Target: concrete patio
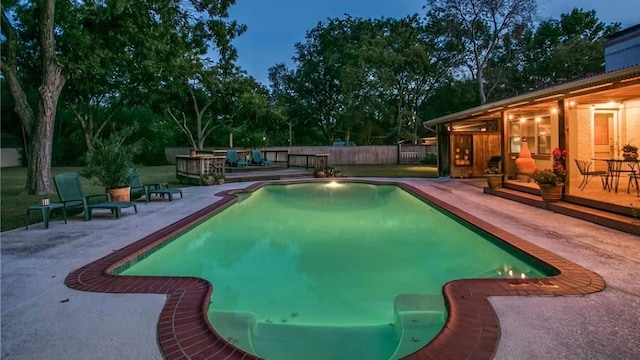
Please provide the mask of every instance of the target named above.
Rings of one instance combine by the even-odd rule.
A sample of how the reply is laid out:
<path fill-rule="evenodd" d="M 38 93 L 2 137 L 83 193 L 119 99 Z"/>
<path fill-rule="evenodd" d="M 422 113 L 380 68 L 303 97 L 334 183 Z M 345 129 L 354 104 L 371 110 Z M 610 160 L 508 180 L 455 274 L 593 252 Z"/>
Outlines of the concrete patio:
<path fill-rule="evenodd" d="M 65 225 L 63 221 L 51 221 L 48 231 L 40 224 L 1 233 L 2 271 L 1 295 L 2 331 L 1 358 L 9 359 L 162 359 L 157 343 L 157 320 L 165 300 L 165 295 L 111 294 L 82 292 L 69 289 L 62 283 L 68 273 L 113 251 L 127 245 L 218 200 L 214 194 L 224 189 L 243 188 L 253 183 L 245 182 L 208 187 L 184 188 L 184 199 L 177 199 L 171 202 L 155 200 L 148 204 L 138 203 L 138 215 L 124 209 L 121 219 L 113 220 L 109 212 L 95 212 L 94 221 L 86 222 L 76 216 Z M 495 359 L 640 359 L 640 239 L 632 235 L 483 193 L 477 182 L 466 182 L 447 179 L 402 179 L 407 183 L 514 234 L 600 274 L 606 280 L 606 289 L 602 292 L 585 296 L 557 297 L 494 297 L 490 300 L 499 316 L 501 337 Z"/>

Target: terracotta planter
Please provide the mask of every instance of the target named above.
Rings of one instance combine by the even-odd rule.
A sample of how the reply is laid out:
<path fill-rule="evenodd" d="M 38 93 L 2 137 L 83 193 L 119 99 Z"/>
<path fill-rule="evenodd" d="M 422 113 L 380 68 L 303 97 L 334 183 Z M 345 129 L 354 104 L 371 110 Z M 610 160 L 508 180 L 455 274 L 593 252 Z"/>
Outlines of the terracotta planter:
<path fill-rule="evenodd" d="M 544 202 L 556 202 L 561 200 L 562 196 L 562 189 L 564 184 L 560 183 L 555 186 L 546 184 L 539 184 L 540 190 L 541 195 Z"/>
<path fill-rule="evenodd" d="M 502 186 L 503 174 L 486 174 L 485 176 L 487 180 L 488 187 L 491 189 L 501 188 Z"/>
<path fill-rule="evenodd" d="M 111 196 L 111 201 L 122 202 L 129 202 L 130 200 L 130 187 L 121 187 L 123 188 L 107 189 L 107 193 Z"/>
<path fill-rule="evenodd" d="M 314 176 L 317 178 L 321 178 L 326 177 L 326 175 L 324 171 L 322 170 L 315 170 Z"/>

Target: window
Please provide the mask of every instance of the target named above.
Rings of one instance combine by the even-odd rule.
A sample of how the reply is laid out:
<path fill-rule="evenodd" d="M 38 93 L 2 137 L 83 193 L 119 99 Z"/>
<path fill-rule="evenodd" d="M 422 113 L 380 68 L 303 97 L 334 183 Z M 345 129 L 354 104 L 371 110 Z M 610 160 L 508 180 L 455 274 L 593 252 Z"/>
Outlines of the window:
<path fill-rule="evenodd" d="M 536 119 L 537 131 L 537 145 L 536 149 L 538 154 L 551 154 L 552 150 L 551 147 L 551 124 L 550 117 L 542 117 Z"/>
<path fill-rule="evenodd" d="M 522 139 L 524 138 L 528 142 L 530 151 L 535 154 L 551 154 L 551 125 L 550 116 L 545 117 L 525 118 L 510 120 L 509 125 L 509 133 L 510 153 L 519 153 L 521 148 Z"/>

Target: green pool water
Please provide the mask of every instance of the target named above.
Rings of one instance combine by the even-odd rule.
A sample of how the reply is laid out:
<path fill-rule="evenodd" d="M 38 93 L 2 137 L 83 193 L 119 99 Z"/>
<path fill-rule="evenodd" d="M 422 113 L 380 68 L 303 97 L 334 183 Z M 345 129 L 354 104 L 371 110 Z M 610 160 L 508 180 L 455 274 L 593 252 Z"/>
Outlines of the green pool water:
<path fill-rule="evenodd" d="M 197 276 L 210 281 L 214 289 L 208 314 L 211 324 L 220 335 L 246 351 L 271 360 L 304 359 L 398 359 L 424 346 L 441 330 L 447 315 L 442 296 L 442 286 L 453 279 L 488 277 L 540 277 L 550 275 L 536 262 L 475 230 L 430 204 L 394 185 L 306 183 L 300 184 L 266 186 L 250 194 L 241 194 L 240 201 L 181 235 L 126 270 L 121 275 Z"/>

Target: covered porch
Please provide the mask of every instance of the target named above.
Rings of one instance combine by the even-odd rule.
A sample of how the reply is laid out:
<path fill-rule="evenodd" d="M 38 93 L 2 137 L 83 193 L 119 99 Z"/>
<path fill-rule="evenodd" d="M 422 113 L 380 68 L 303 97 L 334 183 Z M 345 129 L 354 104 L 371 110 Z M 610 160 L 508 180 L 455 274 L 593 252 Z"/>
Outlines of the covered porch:
<path fill-rule="evenodd" d="M 517 165 L 519 158 L 527 156 L 535 169 L 552 169 L 554 165 L 553 150 L 567 150 L 563 160 L 565 170 L 563 201 L 633 217 L 640 218 L 640 192 L 636 183 L 640 174 L 639 162 L 631 158 L 623 158 L 623 145 L 640 146 L 640 64 L 629 68 L 594 76 L 481 106 L 424 122 L 425 127 L 437 128 L 439 152 L 438 166 L 441 174 L 453 177 L 482 177 L 484 173 L 478 173 L 477 169 L 487 168 L 486 159 L 493 155 L 500 155 L 503 160 L 500 166 L 505 187 L 512 183 L 514 189 L 525 190 L 538 188 Z M 469 168 L 474 171 L 460 171 L 460 162 L 456 162 L 457 147 L 460 138 L 472 134 L 472 159 Z M 491 134 L 497 134 L 498 140 L 479 142 L 474 139 L 487 138 Z"/>

